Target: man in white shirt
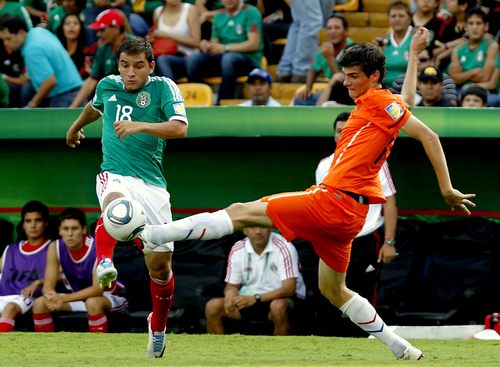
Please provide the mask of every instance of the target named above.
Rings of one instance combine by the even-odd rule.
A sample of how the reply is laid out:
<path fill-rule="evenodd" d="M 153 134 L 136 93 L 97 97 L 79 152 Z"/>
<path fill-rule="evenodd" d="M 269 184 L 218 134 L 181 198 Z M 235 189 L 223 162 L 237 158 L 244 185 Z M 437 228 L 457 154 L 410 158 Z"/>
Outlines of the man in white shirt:
<path fill-rule="evenodd" d="M 230 251 L 225 281 L 224 297 L 210 299 L 205 308 L 207 324 L 207 333 L 224 334 L 224 317 L 236 320 L 247 319 L 268 319 L 274 323 L 274 335 L 290 335 L 290 313 L 299 301 L 305 299 L 306 288 L 299 267 L 298 255 L 295 247 L 279 234 L 273 233 L 270 228 L 250 227 L 243 230 L 247 237 L 235 244 Z"/>
<path fill-rule="evenodd" d="M 349 288 L 357 292 L 369 300 L 372 304 L 376 306 L 376 286 L 378 279 L 379 263 L 389 263 L 396 257 L 395 240 L 397 221 L 396 190 L 391 177 L 387 162 L 384 162 L 379 172 L 379 177 L 386 202 L 385 204 L 370 204 L 364 226 L 353 242 L 351 250 L 351 260 L 347 272 L 347 283 Z M 333 158 L 333 154 L 320 161 L 316 170 L 316 185 L 320 184 L 330 168 Z M 339 139 L 350 113 L 345 112 L 339 114 L 334 123 L 334 137 L 336 143 Z"/>
<path fill-rule="evenodd" d="M 247 82 L 249 86 L 249 90 L 251 99 L 240 104 L 240 106 L 273 106 L 271 107 L 281 106 L 281 104 L 277 101 L 271 97 L 271 93 L 272 79 L 270 74 L 266 70 L 255 68 L 249 73 L 248 77 Z"/>

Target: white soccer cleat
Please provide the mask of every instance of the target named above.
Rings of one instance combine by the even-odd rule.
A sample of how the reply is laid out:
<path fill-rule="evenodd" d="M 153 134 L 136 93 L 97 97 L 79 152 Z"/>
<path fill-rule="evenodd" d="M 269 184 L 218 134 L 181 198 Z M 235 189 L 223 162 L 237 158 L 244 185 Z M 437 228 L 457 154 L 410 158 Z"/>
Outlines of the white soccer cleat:
<path fill-rule="evenodd" d="M 149 340 L 148 338 L 147 357 L 150 358 L 162 358 L 166 347 L 165 329 L 163 332 L 153 332 L 151 328 L 151 323 L 152 313 L 150 313 L 147 318 L 148 326 L 148 332 Z"/>
<path fill-rule="evenodd" d="M 397 359 L 402 360 L 419 360 L 425 357 L 422 351 L 417 348 L 413 347 L 412 345 L 408 345 L 403 352 L 403 356 Z"/>
<path fill-rule="evenodd" d="M 96 269 L 96 273 L 100 288 L 104 288 L 111 287 L 112 283 L 117 279 L 117 271 L 113 264 L 112 260 L 108 258 L 103 257 L 99 263 Z"/>

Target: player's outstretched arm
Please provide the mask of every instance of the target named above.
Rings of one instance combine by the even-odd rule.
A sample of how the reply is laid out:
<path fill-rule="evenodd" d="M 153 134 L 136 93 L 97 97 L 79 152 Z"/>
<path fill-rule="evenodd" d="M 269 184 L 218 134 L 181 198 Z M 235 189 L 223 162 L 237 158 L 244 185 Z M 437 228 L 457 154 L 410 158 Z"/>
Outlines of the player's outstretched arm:
<path fill-rule="evenodd" d="M 172 120 L 159 123 L 152 123 L 133 121 L 123 120 L 114 122 L 114 128 L 117 135 L 120 139 L 124 139 L 127 135 L 133 135 L 139 133 L 143 133 L 153 135 L 161 138 L 168 139 L 184 138 L 187 134 L 188 126 L 185 122 L 178 120 Z"/>
<path fill-rule="evenodd" d="M 439 139 L 438 135 L 417 118 L 412 115 L 402 128 L 405 133 L 421 142 L 428 157 L 435 171 L 442 196 L 451 209 L 464 211 L 467 215 L 471 215 L 468 207 L 475 207 L 475 204 L 468 199 L 475 198 L 476 194 L 463 194 L 459 191 L 453 188 L 449 174 L 445 156 Z"/>
<path fill-rule="evenodd" d="M 66 136 L 66 143 L 69 147 L 74 148 L 81 143 L 81 139 L 86 138 L 83 134 L 83 127 L 95 121 L 100 117 L 100 113 L 95 110 L 91 105 L 90 101 L 85 107 L 79 116 L 71 126 L 68 130 Z"/>

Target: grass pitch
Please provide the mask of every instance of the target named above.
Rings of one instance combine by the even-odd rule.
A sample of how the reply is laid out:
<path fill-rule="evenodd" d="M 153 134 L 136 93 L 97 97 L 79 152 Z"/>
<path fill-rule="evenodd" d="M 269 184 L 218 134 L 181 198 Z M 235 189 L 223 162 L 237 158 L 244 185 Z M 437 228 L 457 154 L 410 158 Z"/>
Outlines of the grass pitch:
<path fill-rule="evenodd" d="M 405 365 L 417 363 L 424 366 L 445 366 L 462 367 L 500 366 L 500 342 L 468 340 L 413 340 L 414 345 L 424 350 L 426 358 L 420 361 L 396 361 L 384 345 L 375 340 L 356 338 L 346 338 L 307 336 L 280 337 L 229 335 L 222 336 L 174 334 L 168 335 L 168 345 L 164 359 L 149 360 L 145 358 L 147 334 L 99 334 L 59 332 L 46 334 L 26 333 L 11 333 L 0 335 L 0 366 L 20 367 L 31 366 L 65 366 L 120 366 L 224 366 L 248 367 L 283 366 L 361 366 L 365 367 L 380 366 Z"/>

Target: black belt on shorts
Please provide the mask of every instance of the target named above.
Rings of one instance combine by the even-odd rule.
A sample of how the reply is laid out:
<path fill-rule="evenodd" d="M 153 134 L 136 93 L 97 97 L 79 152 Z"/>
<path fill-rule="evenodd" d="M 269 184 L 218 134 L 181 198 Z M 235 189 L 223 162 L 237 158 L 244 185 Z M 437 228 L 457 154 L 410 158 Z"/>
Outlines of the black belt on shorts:
<path fill-rule="evenodd" d="M 368 197 L 358 194 L 354 193 L 344 190 L 339 190 L 352 198 L 359 203 L 364 205 L 368 205 L 369 204 L 369 200 Z"/>

